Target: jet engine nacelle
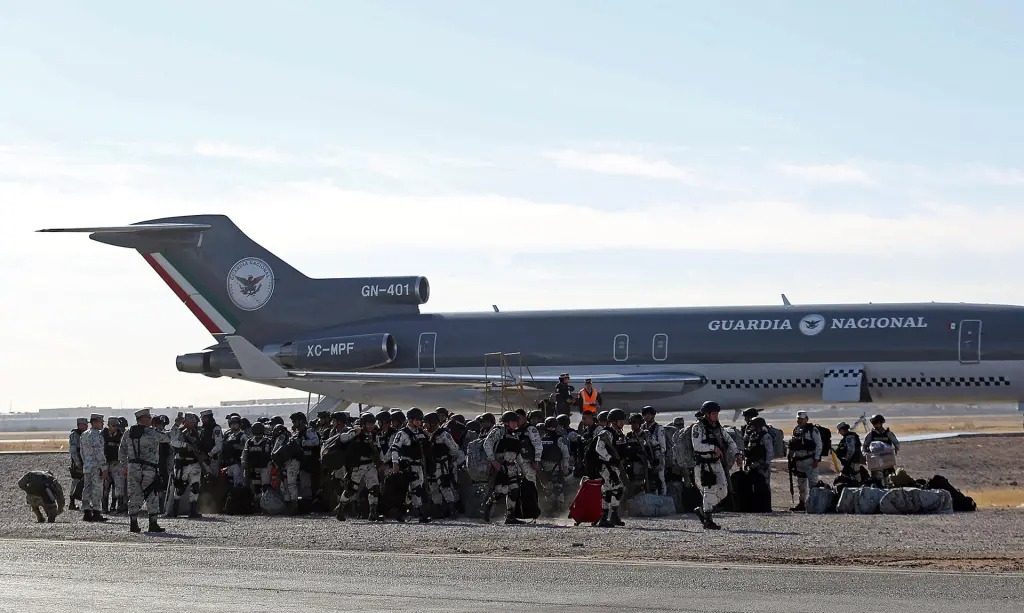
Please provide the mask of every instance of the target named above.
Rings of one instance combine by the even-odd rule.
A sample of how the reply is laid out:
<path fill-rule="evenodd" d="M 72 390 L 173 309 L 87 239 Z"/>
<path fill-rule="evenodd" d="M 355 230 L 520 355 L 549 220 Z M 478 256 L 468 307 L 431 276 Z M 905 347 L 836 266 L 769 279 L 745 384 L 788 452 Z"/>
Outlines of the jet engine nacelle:
<path fill-rule="evenodd" d="M 385 333 L 323 338 L 297 341 L 277 346 L 267 346 L 262 349 L 287 369 L 316 370 L 324 371 L 352 370 L 379 367 L 390 363 L 397 358 L 397 345 L 393 335 Z"/>
<path fill-rule="evenodd" d="M 384 303 L 420 305 L 426 303 L 429 298 L 430 289 L 428 280 L 423 276 L 417 277 L 385 277 L 354 279 L 350 279 L 354 286 L 358 287 L 360 296 L 364 301 Z"/>

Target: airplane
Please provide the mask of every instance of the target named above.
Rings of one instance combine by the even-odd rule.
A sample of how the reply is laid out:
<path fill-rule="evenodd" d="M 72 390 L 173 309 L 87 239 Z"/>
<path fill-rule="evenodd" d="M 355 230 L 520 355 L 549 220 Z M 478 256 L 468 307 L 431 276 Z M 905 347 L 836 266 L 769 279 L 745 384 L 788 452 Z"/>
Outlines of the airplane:
<path fill-rule="evenodd" d="M 650 404 L 664 411 L 692 410 L 711 399 L 727 410 L 784 405 L 956 402 L 1016 402 L 1024 396 L 1024 306 L 947 303 L 797 305 L 753 306 L 568 310 L 460 313 L 423 313 L 419 308 L 430 299 L 429 281 L 423 276 L 310 279 L 250 239 L 225 215 L 196 215 L 157 219 L 124 226 L 46 229 L 39 232 L 85 232 L 98 242 L 136 250 L 217 340 L 213 346 L 176 357 L 179 372 L 238 379 L 325 396 L 319 409 L 351 403 L 395 407 L 443 405 L 455 411 L 496 405 L 513 388 L 529 403 L 548 399 L 561 373 L 594 380 L 608 407 L 635 408 Z M 496 354 L 511 355 L 504 366 L 485 362 Z"/>

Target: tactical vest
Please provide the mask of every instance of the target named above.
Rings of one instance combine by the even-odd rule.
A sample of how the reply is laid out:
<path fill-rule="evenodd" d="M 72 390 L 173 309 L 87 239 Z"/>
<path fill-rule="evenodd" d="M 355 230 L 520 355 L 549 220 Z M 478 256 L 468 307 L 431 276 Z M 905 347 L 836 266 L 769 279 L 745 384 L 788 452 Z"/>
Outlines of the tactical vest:
<path fill-rule="evenodd" d="M 183 463 L 195 463 L 198 459 L 190 446 L 182 446 L 175 449 L 177 460 Z M 196 431 L 190 431 L 183 426 L 179 430 L 181 436 L 189 436 L 194 438 L 200 433 Z"/>
<path fill-rule="evenodd" d="M 196 446 L 201 453 L 208 454 L 215 448 L 215 439 L 214 434 L 215 424 L 211 424 L 208 426 L 200 426 L 198 429 L 199 440 Z"/>
<path fill-rule="evenodd" d="M 663 427 L 655 421 L 654 423 L 648 426 L 645 422 L 643 429 L 649 434 L 649 443 L 653 451 L 656 453 L 660 451 L 665 451 L 661 447 L 658 435 L 659 431 L 664 431 Z M 666 437 L 666 445 L 667 443 L 667 435 Z"/>
<path fill-rule="evenodd" d="M 802 426 L 799 425 L 794 428 L 793 437 L 789 444 L 791 452 L 800 452 L 799 455 L 809 454 L 813 454 L 816 447 L 812 437 L 815 430 L 815 425 L 808 423 Z"/>
<path fill-rule="evenodd" d="M 711 445 L 725 453 L 727 446 L 723 437 L 728 436 L 724 431 L 720 423 L 701 420 L 700 423 L 704 437 L 701 441 L 706 445 Z M 697 460 L 702 463 L 711 463 L 719 461 L 712 450 L 711 452 L 695 453 Z"/>
<path fill-rule="evenodd" d="M 377 447 L 374 445 L 373 436 L 364 431 L 354 437 L 349 443 L 350 447 L 348 453 L 354 464 L 360 465 L 367 464 L 376 464 L 378 461 L 379 453 Z"/>
<path fill-rule="evenodd" d="M 406 443 L 398 449 L 400 457 L 415 464 L 419 464 L 423 458 L 422 441 L 424 437 L 423 432 L 414 431 L 407 426 L 400 431 L 405 432 L 408 438 Z"/>
<path fill-rule="evenodd" d="M 846 449 L 850 449 L 851 445 L 846 443 L 849 439 L 853 439 L 852 444 L 853 454 L 847 462 L 859 464 L 864 462 L 865 459 L 862 451 L 861 440 L 858 434 L 854 432 L 851 432 L 843 438 L 843 444 Z"/>
<path fill-rule="evenodd" d="M 519 452 L 525 460 L 534 461 L 536 456 L 536 452 L 527 430 L 532 426 L 528 424 L 514 431 L 514 435 L 520 440 L 520 448 Z"/>
<path fill-rule="evenodd" d="M 245 445 L 246 452 L 246 461 L 248 469 L 264 469 L 270 462 L 272 446 L 272 440 L 264 435 L 263 437 L 253 438 L 248 440 Z"/>
<path fill-rule="evenodd" d="M 563 455 L 558 443 L 560 436 L 557 432 L 548 431 L 542 439 L 542 443 L 541 462 L 560 464 L 563 459 Z"/>
<path fill-rule="evenodd" d="M 104 450 L 104 454 L 107 462 L 114 462 L 118 461 L 118 453 L 120 444 L 124 433 L 118 430 L 115 434 L 111 434 L 109 428 L 103 428 Z"/>
<path fill-rule="evenodd" d="M 494 454 L 511 453 L 519 454 L 521 452 L 522 444 L 521 440 L 512 433 L 506 431 L 502 437 L 495 446 Z"/>
<path fill-rule="evenodd" d="M 767 456 L 767 450 L 764 444 L 764 438 L 768 433 L 764 431 L 755 431 L 749 428 L 745 434 L 744 447 L 744 456 L 748 462 L 763 462 Z"/>
<path fill-rule="evenodd" d="M 441 435 L 442 431 L 439 430 L 432 441 L 431 450 L 433 458 L 438 461 L 444 461 L 449 457 L 450 453 L 448 446 L 438 440 L 436 437 Z"/>
<path fill-rule="evenodd" d="M 222 466 L 230 466 L 240 463 L 241 459 L 241 455 L 244 449 L 244 433 L 241 431 L 232 431 L 225 436 L 224 443 L 221 454 Z"/>

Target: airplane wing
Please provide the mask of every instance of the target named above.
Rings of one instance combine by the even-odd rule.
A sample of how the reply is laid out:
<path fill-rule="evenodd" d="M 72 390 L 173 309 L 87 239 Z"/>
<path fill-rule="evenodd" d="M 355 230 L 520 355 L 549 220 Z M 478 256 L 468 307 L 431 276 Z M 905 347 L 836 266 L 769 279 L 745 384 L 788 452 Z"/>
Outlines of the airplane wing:
<path fill-rule="evenodd" d="M 230 335 L 225 338 L 239 362 L 245 376 L 254 379 L 300 379 L 308 381 L 329 381 L 348 382 L 356 384 L 441 385 L 461 387 L 494 387 L 502 385 L 516 385 L 520 383 L 516 378 L 508 374 L 487 376 L 479 374 L 401 372 L 317 371 L 286 370 L 279 365 L 243 337 Z M 673 373 L 599 374 L 585 375 L 596 384 L 607 386 L 632 386 L 669 385 L 678 386 L 680 391 L 705 385 L 709 379 L 697 373 L 677 372 Z M 558 380 L 557 375 L 533 376 L 521 382 L 524 388 L 539 390 L 553 389 Z"/>

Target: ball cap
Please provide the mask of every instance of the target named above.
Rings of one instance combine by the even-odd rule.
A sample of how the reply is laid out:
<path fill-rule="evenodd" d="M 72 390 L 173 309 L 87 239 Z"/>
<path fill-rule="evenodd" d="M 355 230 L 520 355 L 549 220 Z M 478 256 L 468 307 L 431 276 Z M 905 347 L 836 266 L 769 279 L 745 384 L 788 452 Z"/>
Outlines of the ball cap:
<path fill-rule="evenodd" d="M 135 411 L 134 415 L 136 419 L 149 416 L 151 414 L 149 409 L 140 409 L 142 410 Z"/>
<path fill-rule="evenodd" d="M 76 421 L 77 424 L 88 424 L 89 422 L 89 418 L 83 417 L 79 417 Z"/>
<path fill-rule="evenodd" d="M 806 411 L 800 410 L 802 411 L 798 411 L 796 415 L 798 419 L 804 418 L 804 419 L 808 418 L 808 414 L 807 411 Z"/>

